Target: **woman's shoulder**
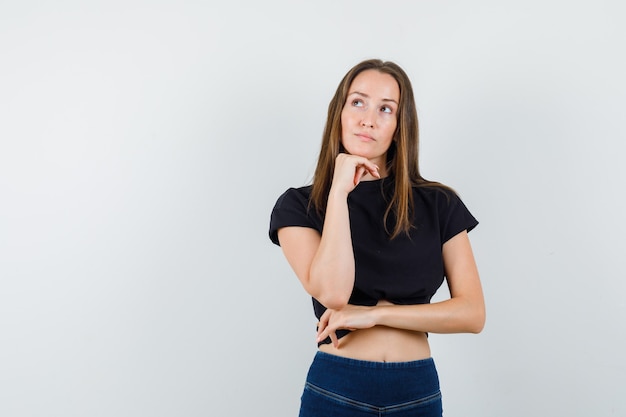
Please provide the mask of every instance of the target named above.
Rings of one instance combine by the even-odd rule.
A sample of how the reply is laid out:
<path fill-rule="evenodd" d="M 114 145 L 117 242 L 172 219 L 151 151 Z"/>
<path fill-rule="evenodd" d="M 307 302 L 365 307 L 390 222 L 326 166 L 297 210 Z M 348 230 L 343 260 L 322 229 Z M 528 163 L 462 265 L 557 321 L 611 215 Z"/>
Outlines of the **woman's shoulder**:
<path fill-rule="evenodd" d="M 317 213 L 311 209 L 309 201 L 310 200 L 311 186 L 304 186 L 297 188 L 288 188 L 278 199 L 272 211 L 270 218 L 270 227 L 269 234 L 270 238 L 275 244 L 279 244 L 278 237 L 278 230 L 283 227 L 294 226 L 311 227 L 321 232 L 323 222 Z"/>
<path fill-rule="evenodd" d="M 440 212 L 447 212 L 456 210 L 460 207 L 466 210 L 465 205 L 457 191 L 450 187 L 440 183 L 431 182 L 414 186 L 413 185 L 414 201 L 418 204 L 422 204 L 436 209 Z"/>
<path fill-rule="evenodd" d="M 423 204 L 422 207 L 427 208 L 433 212 L 437 213 L 439 219 L 442 232 L 442 242 L 446 241 L 456 234 L 463 230 L 470 231 L 478 225 L 478 222 L 465 205 L 455 190 L 445 185 L 438 183 L 430 183 L 413 187 L 416 204 Z"/>
<path fill-rule="evenodd" d="M 435 201 L 442 200 L 449 201 L 454 200 L 459 198 L 455 190 L 448 186 L 438 182 L 423 182 L 425 183 L 413 184 L 413 192 L 418 195 L 428 200 Z"/>
<path fill-rule="evenodd" d="M 305 185 L 307 186 L 295 187 L 290 187 L 279 196 L 276 203 L 276 206 L 279 207 L 285 203 L 304 202 L 308 205 L 311 195 L 312 185 Z"/>

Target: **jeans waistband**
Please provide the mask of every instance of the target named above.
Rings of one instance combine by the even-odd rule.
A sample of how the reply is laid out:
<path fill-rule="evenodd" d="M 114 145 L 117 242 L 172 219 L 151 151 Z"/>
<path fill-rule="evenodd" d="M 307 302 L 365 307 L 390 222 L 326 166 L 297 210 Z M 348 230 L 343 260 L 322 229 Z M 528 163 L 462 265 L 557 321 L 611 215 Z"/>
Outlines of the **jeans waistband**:
<path fill-rule="evenodd" d="M 414 361 L 400 362 L 387 362 L 369 361 L 343 357 L 326 353 L 327 352 L 317 351 L 314 361 L 325 363 L 350 366 L 351 367 L 377 369 L 409 369 L 428 368 L 434 366 L 434 358 L 428 358 Z"/>

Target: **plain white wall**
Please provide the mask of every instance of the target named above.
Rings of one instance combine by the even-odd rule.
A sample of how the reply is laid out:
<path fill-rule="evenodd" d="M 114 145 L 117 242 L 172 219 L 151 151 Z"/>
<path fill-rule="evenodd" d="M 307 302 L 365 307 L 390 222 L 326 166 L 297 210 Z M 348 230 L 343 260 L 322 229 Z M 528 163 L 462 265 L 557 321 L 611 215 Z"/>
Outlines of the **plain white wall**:
<path fill-rule="evenodd" d="M 344 72 L 363 58 L 378 57 L 397 61 L 412 77 L 419 107 L 423 175 L 454 186 L 482 224 L 471 234 L 487 297 L 488 323 L 482 335 L 431 335 L 431 343 L 440 369 L 446 416 L 625 416 L 626 352 L 623 251 L 626 173 L 624 168 L 626 83 L 624 7 L 620 1 L 429 2 L 329 1 L 210 2 L 125 0 L 115 1 L 1 2 L 0 11 L 0 415 L 8 417 L 47 416 L 296 416 L 306 370 L 315 351 L 314 320 L 310 301 L 267 234 L 270 210 L 286 187 L 303 185 L 311 178 L 328 102 Z"/>

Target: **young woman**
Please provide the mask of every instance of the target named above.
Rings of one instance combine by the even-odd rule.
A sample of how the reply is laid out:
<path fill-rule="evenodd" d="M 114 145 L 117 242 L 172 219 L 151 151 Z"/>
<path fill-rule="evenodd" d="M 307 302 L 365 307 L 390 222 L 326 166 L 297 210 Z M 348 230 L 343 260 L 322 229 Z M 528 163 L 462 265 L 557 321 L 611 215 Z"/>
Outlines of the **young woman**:
<path fill-rule="evenodd" d="M 285 256 L 304 288 L 313 298 L 314 311 L 318 319 L 317 338 L 319 349 L 310 368 L 301 402 L 300 416 L 442 416 L 442 408 L 438 377 L 428 342 L 428 333 L 480 333 L 486 320 L 482 289 L 467 233 L 479 224 L 455 193 L 442 184 L 425 180 L 420 173 L 418 163 L 418 124 L 412 87 L 406 73 L 395 63 L 369 59 L 356 65 L 345 75 L 330 103 L 319 157 L 312 185 L 286 191 L 278 200 L 271 214 L 270 239 L 282 247 Z M 430 299 L 446 278 L 451 298 L 431 305 Z"/>

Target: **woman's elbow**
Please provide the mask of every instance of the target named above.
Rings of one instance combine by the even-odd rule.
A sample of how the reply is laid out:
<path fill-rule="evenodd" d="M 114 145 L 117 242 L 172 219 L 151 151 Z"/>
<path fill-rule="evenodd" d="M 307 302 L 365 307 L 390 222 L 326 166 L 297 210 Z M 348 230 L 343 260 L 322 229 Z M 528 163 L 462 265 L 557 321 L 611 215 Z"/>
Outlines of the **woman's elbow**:
<path fill-rule="evenodd" d="M 481 333 L 484 328 L 486 320 L 486 316 L 484 308 L 481 308 L 472 315 L 471 319 L 468 323 L 468 332 L 470 333 L 477 334 Z"/>
<path fill-rule="evenodd" d="M 310 280 L 307 282 L 303 282 L 305 291 L 328 309 L 339 310 L 343 308 L 348 304 L 351 294 L 350 292 L 341 290 L 337 288 L 324 288 L 323 286 L 315 285 L 314 286 Z"/>
<path fill-rule="evenodd" d="M 348 303 L 349 299 L 349 295 L 346 295 L 338 293 L 331 293 L 327 294 L 320 294 L 318 297 L 314 296 L 323 306 L 329 309 L 336 310 L 340 310 L 345 307 Z"/>
<path fill-rule="evenodd" d="M 342 280 L 338 279 L 323 279 L 319 277 L 319 273 L 315 275 L 316 271 L 312 270 L 309 275 L 306 287 L 305 288 L 307 292 L 324 306 L 327 308 L 335 310 L 339 310 L 345 307 L 348 303 L 352 293 L 353 281 Z"/>

